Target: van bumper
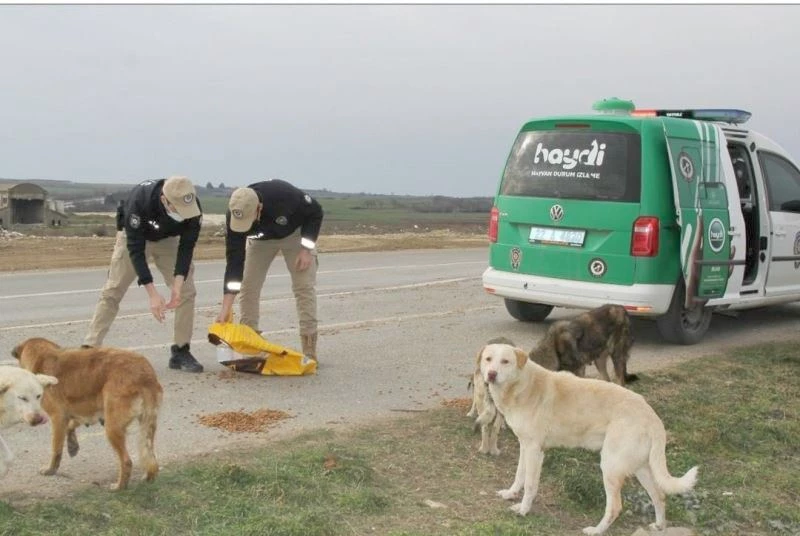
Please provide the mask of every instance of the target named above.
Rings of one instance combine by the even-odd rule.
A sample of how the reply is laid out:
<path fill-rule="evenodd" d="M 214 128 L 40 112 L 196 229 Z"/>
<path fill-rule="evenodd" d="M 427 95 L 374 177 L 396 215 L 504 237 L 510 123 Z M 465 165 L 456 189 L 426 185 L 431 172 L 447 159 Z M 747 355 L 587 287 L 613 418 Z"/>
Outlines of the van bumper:
<path fill-rule="evenodd" d="M 505 272 L 488 267 L 482 275 L 483 288 L 489 293 L 502 297 L 528 302 L 545 304 L 562 307 L 589 309 L 610 303 L 624 306 L 631 315 L 644 316 L 655 316 L 663 314 L 668 310 L 674 289 L 674 285 L 639 284 L 629 285 L 620 285 L 583 282 Z"/>

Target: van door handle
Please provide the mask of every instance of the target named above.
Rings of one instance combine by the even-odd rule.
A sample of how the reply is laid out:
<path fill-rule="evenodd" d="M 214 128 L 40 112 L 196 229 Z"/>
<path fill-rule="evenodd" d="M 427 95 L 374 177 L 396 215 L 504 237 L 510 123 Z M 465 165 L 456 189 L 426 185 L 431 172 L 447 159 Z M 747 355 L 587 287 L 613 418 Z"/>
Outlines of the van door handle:
<path fill-rule="evenodd" d="M 779 237 L 784 237 L 786 236 L 786 232 L 782 231 L 777 231 L 777 230 L 773 232 L 774 236 Z"/>
<path fill-rule="evenodd" d="M 735 231 L 732 227 L 728 232 L 728 235 L 731 236 L 741 236 L 742 233 L 740 232 Z"/>

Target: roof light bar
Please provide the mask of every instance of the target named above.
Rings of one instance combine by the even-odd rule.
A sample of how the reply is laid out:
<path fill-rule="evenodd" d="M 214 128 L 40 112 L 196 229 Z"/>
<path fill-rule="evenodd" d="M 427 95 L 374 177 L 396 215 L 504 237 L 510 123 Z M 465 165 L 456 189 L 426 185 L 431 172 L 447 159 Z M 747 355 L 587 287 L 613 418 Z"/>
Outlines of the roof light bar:
<path fill-rule="evenodd" d="M 685 109 L 681 110 L 677 109 L 672 110 L 662 109 L 638 109 L 631 112 L 631 116 L 644 117 L 670 117 L 723 122 L 734 124 L 743 124 L 751 117 L 751 113 L 743 110 L 735 109 Z"/>

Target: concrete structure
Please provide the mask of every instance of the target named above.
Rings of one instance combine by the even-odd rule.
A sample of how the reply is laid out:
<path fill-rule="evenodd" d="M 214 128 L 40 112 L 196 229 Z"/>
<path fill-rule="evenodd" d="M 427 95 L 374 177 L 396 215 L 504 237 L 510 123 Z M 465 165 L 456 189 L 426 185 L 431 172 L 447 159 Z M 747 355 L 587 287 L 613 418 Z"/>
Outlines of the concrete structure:
<path fill-rule="evenodd" d="M 0 227 L 8 228 L 18 225 L 43 225 L 58 226 L 67 224 L 66 213 L 56 210 L 57 205 L 49 200 L 45 189 L 33 183 L 18 183 L 16 184 L 0 184 Z"/>

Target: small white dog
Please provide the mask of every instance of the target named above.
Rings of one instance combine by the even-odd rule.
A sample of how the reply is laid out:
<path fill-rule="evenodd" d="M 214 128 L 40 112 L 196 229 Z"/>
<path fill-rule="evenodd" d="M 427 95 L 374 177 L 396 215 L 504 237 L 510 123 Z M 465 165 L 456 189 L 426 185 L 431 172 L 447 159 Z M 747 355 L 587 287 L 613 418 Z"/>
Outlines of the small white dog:
<path fill-rule="evenodd" d="M 591 535 L 604 533 L 622 511 L 621 490 L 628 475 L 635 475 L 653 501 L 656 520 L 650 527 L 662 531 L 665 527 L 665 495 L 688 492 L 695 486 L 698 468 L 694 467 L 680 478 L 670 476 L 665 457 L 666 434 L 662 421 L 642 396 L 611 382 L 576 377 L 568 372 L 552 372 L 530 361 L 526 352 L 507 344 L 488 344 L 477 354 L 478 365 L 492 399 L 519 441 L 520 453 L 515 479 L 510 488 L 497 492 L 503 499 L 512 500 L 523 490 L 522 500 L 511 508 L 522 516 L 527 514 L 537 493 L 545 449 L 552 447 L 578 447 L 600 452 L 600 461 L 606 497 L 605 514 L 597 526 L 584 528 L 583 533 Z"/>
<path fill-rule="evenodd" d="M 41 406 L 44 387 L 58 383 L 55 377 L 42 374 L 35 374 L 15 366 L 0 365 L 0 428 L 6 428 L 18 423 L 25 423 L 34 426 L 47 422 L 47 417 Z M 0 476 L 4 476 L 7 472 L 9 463 L 13 460 L 13 454 L 0 435 Z"/>

